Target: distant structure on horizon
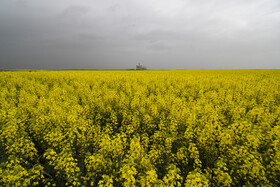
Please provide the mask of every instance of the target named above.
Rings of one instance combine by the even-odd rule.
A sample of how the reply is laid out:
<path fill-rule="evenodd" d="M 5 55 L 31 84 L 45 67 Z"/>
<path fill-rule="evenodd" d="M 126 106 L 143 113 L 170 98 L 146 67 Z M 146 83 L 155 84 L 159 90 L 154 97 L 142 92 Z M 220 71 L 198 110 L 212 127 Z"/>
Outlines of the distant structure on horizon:
<path fill-rule="evenodd" d="M 147 70 L 147 68 L 139 63 L 136 65 L 136 70 Z"/>

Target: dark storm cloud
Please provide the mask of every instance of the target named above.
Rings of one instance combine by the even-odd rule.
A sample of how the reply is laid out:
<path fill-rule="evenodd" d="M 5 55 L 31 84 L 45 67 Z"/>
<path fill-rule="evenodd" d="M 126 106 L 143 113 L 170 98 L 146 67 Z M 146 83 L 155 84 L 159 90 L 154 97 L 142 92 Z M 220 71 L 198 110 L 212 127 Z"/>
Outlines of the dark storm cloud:
<path fill-rule="evenodd" d="M 69 0 L 52 0 L 46 1 L 24 0 L 0 0 L 0 68 L 44 68 L 48 69 L 67 68 L 114 69 L 133 68 L 139 61 L 151 69 L 234 68 L 280 68 L 280 0 L 232 0 L 228 1 L 216 0 L 205 1 L 199 0 L 166 0 L 162 1 L 150 0 L 125 0 L 121 1 L 111 0 L 85 0 L 81 1 Z"/>

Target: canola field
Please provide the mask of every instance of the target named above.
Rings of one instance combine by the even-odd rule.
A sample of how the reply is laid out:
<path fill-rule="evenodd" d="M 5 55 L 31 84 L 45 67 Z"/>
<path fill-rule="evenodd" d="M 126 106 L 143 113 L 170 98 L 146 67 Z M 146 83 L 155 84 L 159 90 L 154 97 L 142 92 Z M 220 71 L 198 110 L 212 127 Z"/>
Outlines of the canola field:
<path fill-rule="evenodd" d="M 0 72 L 0 186 L 195 186 L 280 186 L 280 71 L 274 70 L 185 70 L 183 71 L 50 71 L 28 72 Z"/>

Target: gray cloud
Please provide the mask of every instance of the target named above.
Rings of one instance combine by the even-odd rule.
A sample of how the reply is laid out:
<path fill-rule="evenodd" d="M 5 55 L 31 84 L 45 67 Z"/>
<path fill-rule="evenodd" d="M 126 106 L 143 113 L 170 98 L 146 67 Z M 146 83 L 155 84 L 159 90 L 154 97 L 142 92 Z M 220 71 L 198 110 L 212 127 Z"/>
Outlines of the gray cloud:
<path fill-rule="evenodd" d="M 0 68 L 44 68 L 48 69 L 65 68 L 115 69 L 132 68 L 139 62 L 151 69 L 187 69 L 200 68 L 204 69 L 211 68 L 280 68 L 280 0 L 232 0 L 228 1 L 216 0 L 207 1 L 197 0 L 166 0 L 162 1 L 150 0 L 125 0 L 121 1 L 111 0 L 85 0 L 81 1 L 69 0 L 52 0 L 46 1 L 24 0 L 1 0 L 0 5 Z"/>

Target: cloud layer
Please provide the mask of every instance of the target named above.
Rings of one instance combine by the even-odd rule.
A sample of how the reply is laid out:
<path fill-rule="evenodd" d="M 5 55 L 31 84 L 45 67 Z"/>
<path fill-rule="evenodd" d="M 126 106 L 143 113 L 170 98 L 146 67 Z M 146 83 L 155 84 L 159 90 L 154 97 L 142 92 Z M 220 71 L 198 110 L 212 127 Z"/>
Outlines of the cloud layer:
<path fill-rule="evenodd" d="M 85 0 L 81 1 L 69 0 L 50 0 L 46 1 L 26 0 L 1 0 L 0 5 L 0 68 L 76 69 L 119 69 L 134 68 L 139 61 L 150 69 L 188 69 L 239 68 L 280 68 L 280 0 L 232 0 L 228 1 L 216 0 L 205 1 L 199 0 L 166 0 L 162 1 L 154 0 Z"/>

